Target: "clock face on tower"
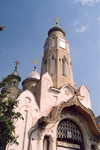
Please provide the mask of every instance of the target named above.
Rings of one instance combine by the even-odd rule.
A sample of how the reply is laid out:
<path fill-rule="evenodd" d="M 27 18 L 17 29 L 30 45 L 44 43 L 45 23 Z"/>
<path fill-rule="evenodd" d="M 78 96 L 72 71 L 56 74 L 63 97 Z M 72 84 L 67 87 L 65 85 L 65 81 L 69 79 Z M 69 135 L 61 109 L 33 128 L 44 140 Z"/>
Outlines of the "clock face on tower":
<path fill-rule="evenodd" d="M 48 49 L 49 47 L 49 41 L 47 40 L 45 44 L 45 53 Z"/>

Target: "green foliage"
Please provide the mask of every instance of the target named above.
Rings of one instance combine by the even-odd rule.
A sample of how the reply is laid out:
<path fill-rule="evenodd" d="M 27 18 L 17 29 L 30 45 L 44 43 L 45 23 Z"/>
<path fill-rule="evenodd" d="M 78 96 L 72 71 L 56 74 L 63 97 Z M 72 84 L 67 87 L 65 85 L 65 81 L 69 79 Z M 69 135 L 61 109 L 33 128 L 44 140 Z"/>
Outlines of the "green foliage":
<path fill-rule="evenodd" d="M 8 92 L 7 92 L 7 86 L 11 85 L 12 84 L 12 79 L 13 79 L 12 76 L 8 76 L 2 79 L 2 81 L 0 82 L 0 89 L 2 90 L 0 91 L 1 92 L 0 94 L 0 100 L 2 100 L 3 98 L 7 97 Z M 1 91 L 2 91 L 2 92 Z"/>
<path fill-rule="evenodd" d="M 0 88 L 3 88 L 9 86 L 7 85 L 11 85 L 13 77 L 12 79 L 12 75 L 11 77 L 10 75 L 2 79 L 2 81 L 0 83 Z"/>
<path fill-rule="evenodd" d="M 8 92 L 7 92 L 6 88 L 7 90 L 7 86 L 11 85 L 12 81 L 12 77 L 11 76 L 7 76 L 9 77 L 3 78 L 3 79 L 0 83 L 1 92 L 0 95 L 0 146 L 5 145 L 7 145 L 7 143 L 13 143 L 18 144 L 17 140 L 17 136 L 16 138 L 14 134 L 15 130 L 15 124 L 14 126 L 15 121 L 19 118 L 22 118 L 20 113 L 15 111 L 15 109 L 18 105 L 18 100 L 13 101 L 15 100 L 13 100 L 9 97 L 7 97 Z"/>

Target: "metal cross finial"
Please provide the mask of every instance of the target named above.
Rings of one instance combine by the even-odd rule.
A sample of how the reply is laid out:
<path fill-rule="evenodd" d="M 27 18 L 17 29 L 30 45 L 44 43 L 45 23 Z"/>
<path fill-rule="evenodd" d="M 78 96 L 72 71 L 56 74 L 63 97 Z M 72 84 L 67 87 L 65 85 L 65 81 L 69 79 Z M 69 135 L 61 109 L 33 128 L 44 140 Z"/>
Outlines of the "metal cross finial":
<path fill-rule="evenodd" d="M 17 61 L 19 60 L 15 61 L 17 62 L 13 62 L 16 64 L 15 68 L 15 72 L 17 69 L 18 64 L 21 64 Z"/>
<path fill-rule="evenodd" d="M 56 19 L 54 19 L 56 22 L 56 26 L 58 26 L 58 21 L 59 23 L 61 22 L 57 20 L 59 19 L 58 18 L 57 16 Z"/>
<path fill-rule="evenodd" d="M 35 66 L 40 64 L 37 63 L 37 59 L 35 59 L 35 60 L 31 62 L 35 63 L 34 70 L 35 72 L 37 68 L 37 66 Z"/>
<path fill-rule="evenodd" d="M 17 64 L 15 65 L 18 66 L 18 64 L 21 64 L 17 61 L 13 63 Z"/>

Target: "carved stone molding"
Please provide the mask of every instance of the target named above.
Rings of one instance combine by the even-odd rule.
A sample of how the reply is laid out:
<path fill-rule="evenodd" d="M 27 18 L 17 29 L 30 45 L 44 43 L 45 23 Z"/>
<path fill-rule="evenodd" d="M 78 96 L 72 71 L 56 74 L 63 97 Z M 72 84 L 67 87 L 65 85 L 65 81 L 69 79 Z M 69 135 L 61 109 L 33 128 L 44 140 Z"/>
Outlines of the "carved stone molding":
<path fill-rule="evenodd" d="M 73 97 L 66 102 L 62 102 L 56 107 L 54 107 L 51 113 L 51 118 L 45 117 L 40 118 L 39 120 L 39 124 L 45 124 L 43 123 L 48 124 L 50 122 L 56 122 L 59 118 L 61 113 L 64 108 L 68 109 L 69 108 L 73 108 L 71 109 L 76 111 L 86 118 L 91 131 L 96 135 L 100 136 L 100 129 L 97 124 L 96 121 L 96 119 L 94 113 L 88 108 L 87 108 L 81 104 L 81 102 L 79 101 L 77 96 L 75 94 Z"/>
<path fill-rule="evenodd" d="M 43 140 L 43 134 L 41 133 L 37 134 L 39 135 L 39 140 Z"/>
<path fill-rule="evenodd" d="M 54 142 L 56 141 L 56 137 L 51 137 L 53 143 Z"/>

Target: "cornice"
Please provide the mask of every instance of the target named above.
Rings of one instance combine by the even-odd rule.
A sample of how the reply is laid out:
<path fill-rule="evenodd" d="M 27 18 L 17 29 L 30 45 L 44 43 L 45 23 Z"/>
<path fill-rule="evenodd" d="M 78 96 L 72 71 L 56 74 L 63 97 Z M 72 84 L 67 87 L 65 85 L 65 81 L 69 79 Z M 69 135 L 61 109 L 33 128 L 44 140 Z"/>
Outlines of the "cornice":
<path fill-rule="evenodd" d="M 56 92 L 60 93 L 63 88 L 68 87 L 74 94 L 74 89 L 70 84 L 66 84 L 64 85 L 59 88 L 54 87 L 50 87 L 51 90 Z"/>
<path fill-rule="evenodd" d="M 77 96 L 75 94 L 73 97 L 66 102 L 64 102 L 64 101 L 60 103 L 57 107 L 54 107 L 51 113 L 51 118 L 45 117 L 44 116 L 39 119 L 39 123 L 40 125 L 42 124 L 46 124 L 54 122 L 56 122 L 59 118 L 61 114 L 63 109 L 66 108 L 66 109 L 69 108 L 73 108 L 73 110 L 75 110 L 80 113 L 80 114 L 86 118 L 88 124 L 90 129 L 95 135 L 100 136 L 100 129 L 98 125 L 97 124 L 95 116 L 93 112 L 88 108 L 87 108 L 81 104 L 81 102 L 79 101 Z"/>

